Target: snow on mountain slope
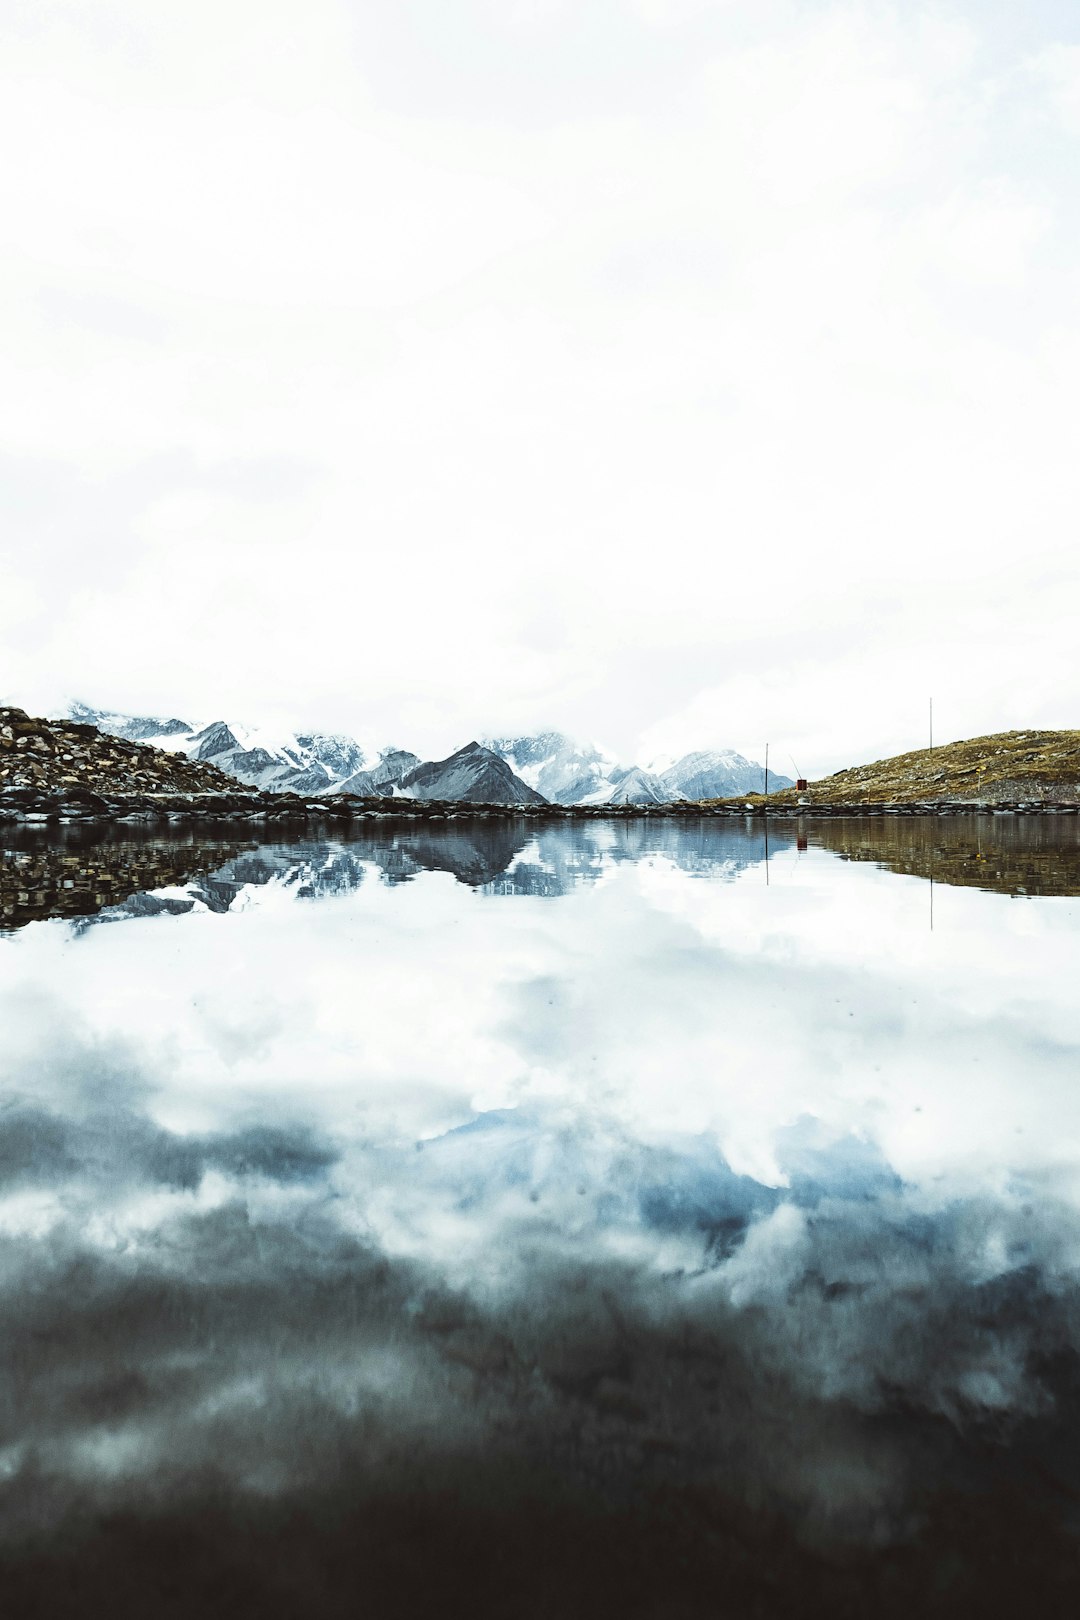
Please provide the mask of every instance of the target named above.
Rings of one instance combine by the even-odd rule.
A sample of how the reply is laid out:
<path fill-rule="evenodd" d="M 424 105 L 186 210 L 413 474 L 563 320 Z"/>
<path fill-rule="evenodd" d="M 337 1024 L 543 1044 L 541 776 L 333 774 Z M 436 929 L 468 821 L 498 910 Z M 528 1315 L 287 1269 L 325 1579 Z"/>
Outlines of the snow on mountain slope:
<path fill-rule="evenodd" d="M 189 750 L 194 758 L 209 760 L 241 780 L 261 788 L 311 794 L 323 793 L 368 764 L 374 765 L 363 748 L 350 737 L 321 733 L 281 736 L 270 732 L 226 724 L 218 721 L 192 736 Z"/>
<path fill-rule="evenodd" d="M 95 725 L 100 731 L 186 754 L 194 760 L 209 762 L 248 785 L 264 789 L 314 795 L 333 790 L 337 784 L 363 768 L 376 769 L 383 763 L 378 752 L 369 752 L 353 738 L 344 735 L 319 733 L 285 734 L 218 720 L 197 728 L 182 720 L 133 716 L 97 710 L 81 702 L 71 703 L 67 717 Z"/>
<path fill-rule="evenodd" d="M 676 790 L 671 790 L 656 776 L 637 766 L 618 773 L 618 780 L 609 783 L 582 802 L 589 804 L 605 804 L 618 805 L 660 803 L 681 800 L 686 796 Z"/>
<path fill-rule="evenodd" d="M 506 761 L 517 776 L 550 802 L 568 804 L 585 802 L 592 795 L 613 785 L 611 773 L 618 769 L 615 757 L 591 744 L 583 744 L 560 732 L 550 731 L 535 736 L 494 738 L 485 740 L 483 745 Z"/>
<path fill-rule="evenodd" d="M 670 794 L 692 800 L 726 797 L 749 792 L 762 792 L 764 785 L 764 768 L 732 750 L 704 750 L 689 753 L 658 774 L 659 780 Z M 793 785 L 791 779 L 770 771 L 769 778 L 770 791 Z"/>
<path fill-rule="evenodd" d="M 403 749 L 367 747 L 347 735 L 317 732 L 285 733 L 218 720 L 199 727 L 177 717 L 135 716 L 104 711 L 76 701 L 62 717 L 93 724 L 102 732 L 186 754 L 195 761 L 211 763 L 249 786 L 313 796 L 329 793 L 391 796 L 396 794 L 510 802 L 549 802 L 561 804 L 634 804 L 722 797 L 762 790 L 763 767 L 730 749 L 702 750 L 645 767 L 620 765 L 610 752 L 553 730 L 526 736 L 490 738 L 470 745 L 447 760 L 423 763 L 418 756 Z M 791 786 L 790 779 L 770 771 L 770 789 Z"/>
<path fill-rule="evenodd" d="M 61 714 L 50 716 L 56 719 L 68 719 L 79 723 L 95 725 L 99 731 L 137 742 L 148 742 L 157 747 L 179 747 L 177 740 L 191 734 L 192 728 L 188 722 L 177 718 L 141 717 L 98 711 L 83 703 L 75 701 Z"/>
<path fill-rule="evenodd" d="M 398 791 L 405 776 L 419 767 L 422 762 L 418 756 L 406 750 L 390 748 L 383 752 L 382 757 L 370 768 L 360 769 L 337 783 L 329 791 L 333 793 L 345 793 L 360 796 L 392 796 Z"/>
<path fill-rule="evenodd" d="M 650 803 L 720 797 L 761 790 L 765 776 L 762 767 L 730 749 L 703 750 L 687 754 L 673 764 L 669 758 L 646 767 L 620 765 L 612 755 L 591 744 L 582 744 L 560 732 L 550 731 L 531 736 L 492 738 L 485 745 L 505 759 L 519 777 L 551 801 L 563 804 Z M 791 786 L 789 779 L 770 772 L 770 787 Z"/>

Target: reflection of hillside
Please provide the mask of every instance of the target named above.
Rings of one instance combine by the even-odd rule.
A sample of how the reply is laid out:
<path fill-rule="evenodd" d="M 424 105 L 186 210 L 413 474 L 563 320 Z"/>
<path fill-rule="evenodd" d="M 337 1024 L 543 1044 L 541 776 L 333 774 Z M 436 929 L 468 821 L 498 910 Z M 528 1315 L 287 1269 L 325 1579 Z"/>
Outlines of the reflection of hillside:
<path fill-rule="evenodd" d="M 132 895 L 146 901 L 145 891 L 183 885 L 235 855 L 243 846 L 237 840 L 227 841 L 190 836 L 160 840 L 127 828 L 92 834 L 87 828 L 54 830 L 48 837 L 31 831 L 7 831 L 0 855 L 0 929 L 15 929 L 32 921 L 50 918 L 88 918 L 126 901 L 133 914 L 151 914 L 151 910 L 186 908 L 183 901 L 151 907 L 133 905 Z"/>
<path fill-rule="evenodd" d="M 972 887 L 1014 895 L 1059 896 L 1080 895 L 1080 818 L 1069 817 L 980 816 L 823 820 L 805 824 L 809 841 L 846 859 L 872 862 L 895 872 L 923 877 L 947 884 Z"/>

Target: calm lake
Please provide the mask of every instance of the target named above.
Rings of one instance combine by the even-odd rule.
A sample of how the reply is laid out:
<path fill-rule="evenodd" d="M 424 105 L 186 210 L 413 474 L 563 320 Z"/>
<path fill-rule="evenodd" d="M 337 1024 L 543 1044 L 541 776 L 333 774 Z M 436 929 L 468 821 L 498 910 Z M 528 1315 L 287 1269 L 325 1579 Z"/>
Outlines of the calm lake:
<path fill-rule="evenodd" d="M 1080 817 L 986 817 L 820 823 L 622 822 L 393 824 L 364 836 L 249 845 L 227 828 L 169 842 L 137 832 L 0 835 L 0 1609 L 6 1617 L 554 1617 L 1057 1616 L 1080 1611 Z"/>

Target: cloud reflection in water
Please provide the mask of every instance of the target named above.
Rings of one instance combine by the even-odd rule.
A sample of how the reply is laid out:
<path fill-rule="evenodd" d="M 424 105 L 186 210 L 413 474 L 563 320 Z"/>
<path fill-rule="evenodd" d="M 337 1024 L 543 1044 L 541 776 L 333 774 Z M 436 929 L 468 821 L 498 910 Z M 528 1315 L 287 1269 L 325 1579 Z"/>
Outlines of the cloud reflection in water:
<path fill-rule="evenodd" d="M 382 1614 L 415 1613 L 436 1598 L 471 1613 L 710 1613 L 717 1581 L 747 1613 L 963 1612 L 1016 1594 L 987 1561 L 987 1539 L 1013 1549 L 1013 1568 L 1050 1614 L 1069 1590 L 1073 1504 L 1080 1496 L 1077 1372 L 1080 1241 L 1075 907 L 955 890 L 933 936 L 924 926 L 920 881 L 781 845 L 768 890 L 746 839 L 672 841 L 656 828 L 645 845 L 524 842 L 498 883 L 452 838 L 404 884 L 400 844 L 253 850 L 187 886 L 193 909 L 95 926 L 39 923 L 0 943 L 0 1225 L 4 1285 L 0 1295 L 0 1547 L 7 1592 L 59 1615 L 107 1590 L 115 1612 L 351 1613 L 358 1592 Z"/>

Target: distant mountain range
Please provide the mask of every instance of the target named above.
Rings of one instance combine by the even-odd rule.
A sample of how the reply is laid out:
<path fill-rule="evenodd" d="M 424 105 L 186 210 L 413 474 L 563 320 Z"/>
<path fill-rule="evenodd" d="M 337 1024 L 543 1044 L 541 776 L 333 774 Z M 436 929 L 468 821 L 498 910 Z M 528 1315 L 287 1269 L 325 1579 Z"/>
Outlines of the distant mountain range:
<path fill-rule="evenodd" d="M 643 821 L 621 822 L 614 842 L 590 823 L 539 825 L 497 818 L 451 829 L 444 824 L 399 824 L 395 831 L 353 832 L 346 847 L 335 842 L 262 845 L 239 853 L 226 846 L 178 846 L 179 852 L 157 844 L 106 846 L 93 855 L 95 870 L 115 871 L 107 888 L 123 897 L 94 910 L 88 900 L 101 882 L 88 880 L 63 856 L 37 875 L 47 893 L 36 897 L 29 920 L 45 915 L 70 916 L 79 934 L 98 924 L 206 910 L 223 915 L 242 897 L 270 886 L 289 891 L 304 903 L 353 892 L 377 870 L 382 882 L 397 887 L 428 871 L 449 873 L 459 882 L 494 894 L 559 897 L 599 881 L 612 864 L 633 863 L 656 851 L 681 870 L 731 882 L 767 856 L 793 844 L 795 832 L 777 828 L 768 842 L 761 831 L 742 824 L 711 824 L 703 836 L 694 821 L 665 820 L 660 829 Z M 60 886 L 75 873 L 75 889 Z"/>
<path fill-rule="evenodd" d="M 177 717 L 135 716 L 96 709 L 75 701 L 62 717 L 96 726 L 101 732 L 185 754 L 194 761 L 211 763 L 251 787 L 314 796 L 336 793 L 456 800 L 477 803 L 641 804 L 723 797 L 763 790 L 763 767 L 730 750 L 699 750 L 665 766 L 620 765 L 611 754 L 557 732 L 473 741 L 442 761 L 423 762 L 418 755 L 400 748 L 371 749 L 343 734 L 310 732 L 281 735 L 219 719 L 199 727 Z M 789 778 L 770 773 L 770 789 L 792 786 Z"/>
<path fill-rule="evenodd" d="M 764 767 L 729 749 L 694 751 L 671 763 L 655 762 L 649 767 L 621 765 L 614 757 L 593 746 L 579 743 L 559 732 L 546 732 L 536 736 L 487 738 L 484 745 L 505 760 L 523 781 L 549 801 L 564 804 L 645 803 L 716 798 L 763 790 Z M 790 779 L 770 772 L 769 789 L 794 785 Z"/>
<path fill-rule="evenodd" d="M 314 796 L 343 790 L 362 795 L 391 793 L 408 772 L 420 765 L 420 757 L 395 748 L 379 753 L 367 750 L 353 738 L 341 734 L 313 733 L 278 734 L 218 719 L 200 728 L 180 718 L 129 715 L 96 709 L 82 702 L 72 703 L 63 717 L 95 725 L 100 731 L 186 755 L 195 761 L 210 762 L 247 785 L 273 791 L 288 791 Z"/>

